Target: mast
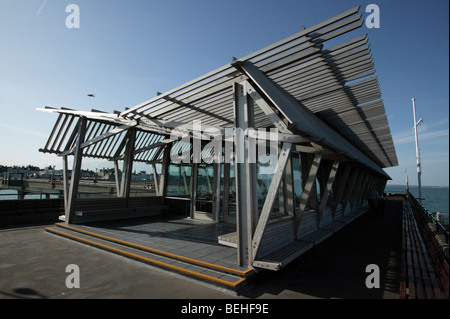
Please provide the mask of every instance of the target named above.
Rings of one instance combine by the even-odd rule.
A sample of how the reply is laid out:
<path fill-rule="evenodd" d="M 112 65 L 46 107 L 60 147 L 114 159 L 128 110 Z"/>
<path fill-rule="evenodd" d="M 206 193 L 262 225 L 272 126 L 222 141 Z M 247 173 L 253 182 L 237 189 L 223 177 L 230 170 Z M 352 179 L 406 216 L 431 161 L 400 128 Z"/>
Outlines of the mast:
<path fill-rule="evenodd" d="M 417 167 L 418 183 L 419 197 L 418 199 L 420 203 L 422 202 L 421 187 L 421 169 L 420 152 L 418 142 L 418 132 L 417 127 L 423 120 L 423 118 L 420 118 L 418 122 L 416 119 L 416 115 L 415 98 L 412 98 L 413 105 L 414 121 L 415 140 L 416 152 Z"/>
<path fill-rule="evenodd" d="M 404 172 L 406 175 L 406 194 L 408 194 L 409 190 L 409 185 L 408 178 L 407 169 L 405 169 Z"/>

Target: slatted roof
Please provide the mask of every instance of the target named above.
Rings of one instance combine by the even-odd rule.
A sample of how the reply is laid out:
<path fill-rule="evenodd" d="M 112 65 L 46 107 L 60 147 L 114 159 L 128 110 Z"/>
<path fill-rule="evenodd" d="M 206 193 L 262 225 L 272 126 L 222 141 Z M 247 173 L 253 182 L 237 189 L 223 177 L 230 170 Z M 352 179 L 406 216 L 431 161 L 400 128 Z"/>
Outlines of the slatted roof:
<path fill-rule="evenodd" d="M 323 48 L 328 41 L 360 28 L 363 24 L 362 15 L 357 7 L 343 13 L 238 60 L 242 62 L 250 61 L 280 86 L 381 167 L 389 167 L 398 165 L 397 158 L 377 78 L 374 74 L 375 70 L 367 35 L 361 35 L 330 48 Z M 240 78 L 245 79 L 232 65 L 228 64 L 170 91 L 153 98 L 121 113 L 121 117 L 131 119 L 160 119 L 170 122 L 186 122 L 201 118 L 202 124 L 222 127 L 233 126 L 233 82 Z M 263 116 L 262 112 L 257 112 L 255 117 L 259 127 L 270 126 L 272 122 Z"/>
<path fill-rule="evenodd" d="M 140 143 L 135 148 L 135 161 L 151 161 L 161 157 L 161 152 L 156 153 L 161 146 L 170 141 L 168 137 L 172 128 L 197 120 L 201 120 L 202 125 L 223 128 L 234 126 L 234 97 L 233 86 L 234 82 L 248 79 L 246 75 L 235 67 L 237 63 L 250 62 L 304 107 L 309 110 L 381 168 L 389 167 L 398 165 L 397 158 L 375 70 L 367 35 L 360 35 L 328 48 L 326 44 L 350 32 L 358 30 L 363 24 L 362 15 L 356 7 L 317 25 L 303 30 L 287 38 L 206 74 L 185 84 L 117 114 L 90 112 L 81 115 L 75 111 L 46 109 L 61 114 L 46 145 L 42 151 L 63 154 L 71 149 L 70 140 L 63 142 L 57 139 L 69 138 L 69 128 L 61 125 L 73 121 L 72 116 L 86 116 L 89 120 L 89 138 L 98 140 L 84 152 L 84 156 L 116 159 L 123 154 L 123 145 L 119 142 L 124 140 L 128 126 L 132 126 L 141 131 L 139 139 Z M 272 127 L 273 123 L 259 108 L 255 107 L 255 127 Z M 109 136 L 105 136 L 111 129 L 116 130 Z"/>
<path fill-rule="evenodd" d="M 87 118 L 85 137 L 85 143 L 82 144 L 83 152 L 83 156 L 87 157 L 111 160 L 122 160 L 125 155 L 125 142 L 130 128 L 137 128 L 136 135 L 134 153 L 134 161 L 141 162 L 151 162 L 161 159 L 161 147 L 173 141 L 165 138 L 164 134 L 170 134 L 169 130 L 149 130 L 132 121 L 123 120 L 114 115 L 97 111 L 89 112 L 82 112 L 66 109 L 54 109 L 49 107 L 40 110 L 59 114 L 55 124 L 44 148 L 40 149 L 41 152 L 56 154 L 60 156 L 69 155 L 73 154 L 78 138 L 77 129 L 80 124 L 79 119 L 82 115 Z"/>

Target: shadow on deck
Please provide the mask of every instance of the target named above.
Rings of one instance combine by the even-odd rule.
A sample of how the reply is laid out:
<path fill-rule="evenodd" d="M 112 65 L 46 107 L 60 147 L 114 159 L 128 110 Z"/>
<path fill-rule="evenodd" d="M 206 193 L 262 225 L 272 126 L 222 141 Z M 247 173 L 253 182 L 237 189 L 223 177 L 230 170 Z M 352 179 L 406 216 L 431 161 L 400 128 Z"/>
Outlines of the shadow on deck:
<path fill-rule="evenodd" d="M 208 281 L 212 278 L 220 286 L 229 286 L 235 291 L 237 287 L 245 286 L 238 292 L 242 296 L 251 298 L 285 296 L 309 298 L 398 298 L 400 279 L 401 227 L 402 223 L 402 200 L 390 200 L 386 204 L 385 213 L 381 216 L 362 215 L 332 236 L 290 263 L 281 272 L 261 271 L 245 285 L 241 285 L 251 270 L 236 265 L 236 249 L 218 244 L 218 236 L 234 231 L 235 226 L 226 224 L 217 224 L 187 219 L 137 219 L 125 221 L 93 223 L 86 225 L 69 225 L 80 230 L 106 237 L 106 242 L 111 243 L 110 238 L 137 246 L 144 246 L 150 249 L 145 258 L 167 265 L 173 265 L 177 270 L 188 271 L 188 275 L 202 277 Z M 365 284 L 368 274 L 365 268 L 370 264 L 377 264 L 380 270 L 380 288 L 368 289 Z M 134 255 L 138 254 L 134 247 L 127 247 L 128 254 Z M 123 249 L 122 242 L 115 242 L 120 246 L 113 249 Z M 91 235 L 84 240 L 94 241 Z M 175 256 L 175 260 L 165 258 Z M 95 241 L 105 239 L 96 237 Z M 161 251 L 165 253 L 160 260 Z M 55 228 L 61 231 L 61 226 Z"/>
<path fill-rule="evenodd" d="M 266 272 L 258 274 L 258 280 L 253 286 L 248 288 L 244 295 L 251 298 L 256 298 L 264 296 L 273 297 L 283 294 L 284 298 L 333 298 L 356 299 L 398 299 L 399 291 L 401 266 L 402 216 L 402 200 L 390 200 L 386 201 L 385 213 L 381 216 L 372 216 L 368 214 L 364 214 L 336 233 L 328 240 L 321 243 L 292 262 L 279 272 Z M 365 270 L 370 263 L 378 265 L 380 272 L 380 288 L 366 288 L 366 278 L 371 274 Z"/>

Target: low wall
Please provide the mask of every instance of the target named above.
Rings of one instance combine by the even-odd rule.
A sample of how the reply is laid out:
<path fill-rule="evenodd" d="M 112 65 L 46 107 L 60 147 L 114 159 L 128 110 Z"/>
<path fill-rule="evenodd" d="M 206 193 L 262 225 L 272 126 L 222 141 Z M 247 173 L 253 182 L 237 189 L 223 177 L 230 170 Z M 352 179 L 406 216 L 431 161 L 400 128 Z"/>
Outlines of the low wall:
<path fill-rule="evenodd" d="M 35 199 L 13 200 L 0 200 L 0 226 L 4 226 L 34 223 L 44 223 L 48 222 L 50 223 L 58 221 L 58 217 L 64 214 L 64 200 L 59 198 L 55 199 Z"/>

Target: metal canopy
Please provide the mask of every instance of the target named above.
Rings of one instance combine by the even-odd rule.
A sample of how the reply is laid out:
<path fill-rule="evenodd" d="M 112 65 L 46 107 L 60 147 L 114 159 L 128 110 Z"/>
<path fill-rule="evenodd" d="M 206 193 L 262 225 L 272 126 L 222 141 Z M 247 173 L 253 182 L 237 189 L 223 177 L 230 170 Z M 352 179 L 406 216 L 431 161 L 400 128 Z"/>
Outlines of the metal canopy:
<path fill-rule="evenodd" d="M 382 168 L 398 165 L 397 159 L 366 35 L 345 38 L 340 44 L 327 47 L 328 41 L 342 39 L 343 35 L 360 28 L 364 23 L 357 7 L 239 59 L 232 58 L 231 63 L 123 112 L 105 113 L 97 111 L 83 112 L 66 109 L 45 108 L 40 110 L 58 114 L 58 119 L 42 152 L 55 153 L 63 158 L 64 187 L 66 222 L 74 223 L 78 186 L 83 156 L 114 161 L 117 197 L 129 198 L 133 163 L 138 162 L 150 163 L 156 178 L 156 162 L 162 164 L 160 178 L 154 179 L 156 194 L 166 199 L 169 177 L 169 165 L 180 159 L 180 165 L 191 165 L 190 217 L 218 221 L 221 202 L 223 219 L 236 223 L 238 264 L 275 269 L 287 258 L 265 260 L 260 258 L 274 250 L 291 259 L 292 251 L 286 255 L 282 249 L 299 243 L 298 239 L 314 230 L 322 232 L 322 226 L 363 210 L 364 202 L 371 190 L 382 191 L 389 177 Z M 258 196 L 258 168 L 255 159 L 267 149 L 267 144 L 259 143 L 256 156 L 255 138 L 271 139 L 269 149 L 279 149 L 278 159 L 260 211 Z M 197 209 L 197 181 L 200 158 L 206 163 L 214 154 L 219 160 L 214 162 L 213 198 L 211 211 L 203 212 Z M 220 162 L 221 155 L 211 153 L 225 149 L 224 158 L 234 156 L 236 213 L 232 218 L 229 214 L 231 175 L 231 162 Z M 273 224 L 269 223 L 274 209 L 278 209 L 284 219 Z M 69 184 L 68 155 L 74 156 L 72 174 Z M 294 169 L 302 176 L 297 186 L 294 181 Z M 221 172 L 223 166 L 223 199 L 221 199 Z M 300 199 L 295 192 L 295 187 L 301 187 Z M 119 161 L 123 161 L 123 172 L 119 174 Z M 215 144 L 217 135 L 221 137 L 220 144 Z"/>
<path fill-rule="evenodd" d="M 133 129 L 137 130 L 133 153 L 133 160 L 137 162 L 145 162 L 150 163 L 160 159 L 161 148 L 172 141 L 163 137 L 170 132 L 163 129 L 157 130 L 144 127 L 135 121 L 123 120 L 115 115 L 97 111 L 89 112 L 82 112 L 66 109 L 43 108 L 38 110 L 59 114 L 45 147 L 39 151 L 46 153 L 52 153 L 61 156 L 73 155 L 79 137 L 77 129 L 81 122 L 76 118 L 87 118 L 85 137 L 85 141 L 81 144 L 81 148 L 85 157 L 98 158 L 117 161 L 125 158 L 125 146 L 128 130 Z"/>
<path fill-rule="evenodd" d="M 234 82 L 248 81 L 279 118 L 285 122 L 289 133 L 303 136 L 318 145 L 349 160 L 357 162 L 386 177 L 381 168 L 396 166 L 398 162 L 375 71 L 367 35 L 362 35 L 329 48 L 325 48 L 327 42 L 363 26 L 359 6 L 237 60 L 165 93 L 117 114 L 95 112 L 81 112 L 63 109 L 40 109 L 60 114 L 47 144 L 41 151 L 65 155 L 69 154 L 75 142 L 76 134 L 68 134 L 75 124 L 74 117 L 84 117 L 88 118 L 84 155 L 88 156 L 116 160 L 124 156 L 123 140 L 130 127 L 138 131 L 134 153 L 134 161 L 151 162 L 162 159 L 161 148 L 174 140 L 169 139 L 171 129 L 182 126 L 192 131 L 192 120 L 200 120 L 202 127 L 212 126 L 221 129 L 234 126 Z M 254 105 L 255 128 L 274 127 L 274 123 L 261 108 Z M 282 95 L 281 104 L 274 101 L 273 94 Z M 266 93 L 261 85 L 265 81 L 272 91 Z M 249 74 L 250 70 L 259 80 Z"/>
<path fill-rule="evenodd" d="M 240 59 L 234 62 L 250 62 L 284 90 L 317 116 L 380 167 L 384 168 L 398 165 L 397 157 L 390 132 L 380 91 L 366 34 L 327 49 L 322 48 L 327 41 L 359 28 L 364 24 L 358 6 L 341 14 Z M 196 119 L 201 119 L 203 124 L 224 127 L 233 126 L 233 82 L 247 79 L 246 75 L 236 69 L 232 64 L 228 64 L 203 76 L 120 113 L 120 117 L 131 119 L 162 119 L 167 121 L 186 122 Z M 258 126 L 273 125 L 270 121 L 262 121 Z"/>

